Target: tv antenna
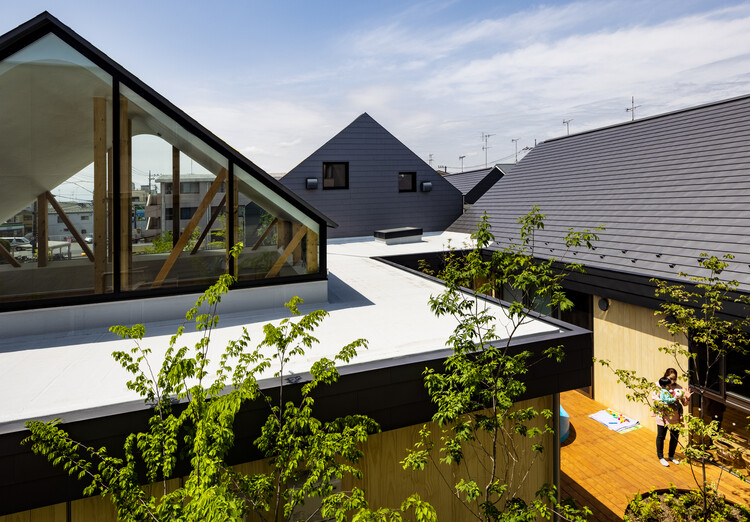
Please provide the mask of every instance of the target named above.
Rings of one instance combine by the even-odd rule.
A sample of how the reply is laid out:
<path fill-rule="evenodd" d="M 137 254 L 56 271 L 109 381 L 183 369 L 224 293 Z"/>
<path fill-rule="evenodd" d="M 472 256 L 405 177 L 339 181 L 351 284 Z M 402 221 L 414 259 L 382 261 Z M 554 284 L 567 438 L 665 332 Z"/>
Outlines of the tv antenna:
<path fill-rule="evenodd" d="M 515 145 L 515 163 L 518 163 L 518 149 L 517 144 L 519 140 L 519 138 L 516 138 L 511 140 Z"/>
<path fill-rule="evenodd" d="M 463 172 L 464 168 L 464 158 L 467 156 L 463 155 L 458 157 L 461 163 L 461 172 Z"/>
<path fill-rule="evenodd" d="M 432 165 L 433 159 L 433 154 L 429 154 L 428 161 L 428 162 L 431 168 Z"/>
<path fill-rule="evenodd" d="M 634 96 L 632 96 L 631 99 L 631 107 L 629 108 L 625 108 L 626 112 L 631 112 L 632 114 L 632 120 L 630 121 L 634 121 L 635 117 L 635 110 L 641 106 L 635 106 L 634 101 Z"/>
<path fill-rule="evenodd" d="M 567 126 L 567 134 L 569 137 L 570 133 L 570 122 L 574 120 L 571 119 L 566 119 L 568 120 L 563 120 L 562 123 Z"/>
<path fill-rule="evenodd" d="M 485 169 L 487 166 L 487 152 L 490 147 L 488 144 L 488 141 L 491 136 L 494 136 L 494 134 L 488 134 L 483 132 L 482 135 L 482 140 L 484 144 L 482 148 L 485 152 Z"/>

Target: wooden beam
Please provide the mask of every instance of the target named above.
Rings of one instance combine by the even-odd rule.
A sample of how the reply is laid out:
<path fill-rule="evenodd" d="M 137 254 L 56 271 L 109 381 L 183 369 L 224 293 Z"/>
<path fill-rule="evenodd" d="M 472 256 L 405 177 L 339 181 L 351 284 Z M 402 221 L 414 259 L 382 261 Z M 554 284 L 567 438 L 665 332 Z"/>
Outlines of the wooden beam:
<path fill-rule="evenodd" d="M 120 237 L 120 251 L 114 255 L 120 255 L 120 290 L 129 290 L 131 277 L 132 247 L 131 215 L 132 209 L 131 199 L 132 193 L 132 154 L 131 123 L 128 116 L 128 99 L 121 95 L 120 100 L 120 181 L 119 185 L 120 199 L 120 227 L 118 233 Z"/>
<path fill-rule="evenodd" d="M 307 231 L 307 227 L 302 226 L 292 238 L 279 258 L 272 267 L 265 277 L 267 278 L 274 277 L 278 274 L 283 265 L 299 244 Z"/>
<path fill-rule="evenodd" d="M 211 228 L 220 214 L 223 206 L 225 205 L 226 199 L 226 194 L 220 202 L 218 206 L 214 209 L 207 225 L 202 232 L 199 238 L 191 252 L 191 256 L 192 255 L 196 254 L 200 246 L 205 239 L 209 232 Z"/>
<path fill-rule="evenodd" d="M 307 273 L 317 273 L 319 268 L 318 263 L 318 241 L 319 243 L 318 235 L 312 229 L 308 229 L 306 245 L 306 251 Z"/>
<path fill-rule="evenodd" d="M 274 218 L 266 229 L 261 235 L 254 245 L 251 250 L 254 251 L 259 248 L 262 243 L 273 229 L 277 223 L 278 218 Z"/>
<path fill-rule="evenodd" d="M 180 179 L 180 152 L 178 148 L 173 146 L 172 151 L 172 229 L 173 247 L 177 245 L 178 240 L 180 236 Z M 165 206 L 167 201 L 162 201 Z"/>
<path fill-rule="evenodd" d="M 202 218 L 214 197 L 217 194 L 222 182 L 226 181 L 227 173 L 227 169 L 222 169 L 209 188 L 207 192 L 190 221 L 181 235 L 176 246 L 174 246 L 169 256 L 162 267 L 152 286 L 154 288 L 160 287 L 173 267 L 180 254 L 187 244 L 193 232 Z"/>
<path fill-rule="evenodd" d="M 48 243 L 48 213 L 47 200 L 45 194 L 43 193 L 37 197 L 37 253 L 38 267 L 47 267 Z"/>
<path fill-rule="evenodd" d="M 90 261 L 94 262 L 94 254 L 90 249 L 76 228 L 65 213 L 62 208 L 51 193 L 48 191 L 45 193 L 47 200 L 55 210 L 65 225 L 81 247 L 84 253 L 86 254 Z"/>
<path fill-rule="evenodd" d="M 107 259 L 111 257 L 111 248 L 108 243 L 108 228 L 111 234 L 112 220 L 108 219 L 108 208 L 111 209 L 112 193 L 112 182 L 107 179 L 112 175 L 112 156 L 111 151 L 107 152 L 107 98 L 97 97 L 94 100 L 94 155 L 93 226 L 94 251 L 93 258 L 87 254 L 94 263 L 94 293 L 99 294 L 106 292 L 105 281 Z"/>
<path fill-rule="evenodd" d="M 4 248 L 2 244 L 0 244 L 0 255 L 10 264 L 14 267 L 19 268 L 21 265 L 10 252 Z"/>

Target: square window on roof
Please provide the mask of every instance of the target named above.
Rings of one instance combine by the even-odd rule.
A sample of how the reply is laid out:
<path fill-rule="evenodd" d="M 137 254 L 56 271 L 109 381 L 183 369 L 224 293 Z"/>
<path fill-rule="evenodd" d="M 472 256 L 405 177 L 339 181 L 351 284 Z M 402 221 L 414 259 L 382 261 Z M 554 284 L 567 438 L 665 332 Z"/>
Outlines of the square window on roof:
<path fill-rule="evenodd" d="M 400 172 L 398 175 L 398 192 L 416 192 L 416 172 Z"/>
<path fill-rule="evenodd" d="M 349 166 L 348 162 L 323 162 L 323 189 L 348 189 L 348 175 Z"/>

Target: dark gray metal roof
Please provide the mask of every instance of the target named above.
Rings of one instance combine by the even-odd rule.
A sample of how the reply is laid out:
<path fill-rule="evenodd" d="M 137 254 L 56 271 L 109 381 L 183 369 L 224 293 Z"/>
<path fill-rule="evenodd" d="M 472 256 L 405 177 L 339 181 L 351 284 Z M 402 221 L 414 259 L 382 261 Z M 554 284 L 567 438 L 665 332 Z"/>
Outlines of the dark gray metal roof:
<path fill-rule="evenodd" d="M 343 129 L 283 177 L 279 181 L 317 209 L 329 216 L 339 224 L 339 228 L 328 231 L 328 238 L 371 236 L 375 230 L 408 226 L 420 228 L 427 232 L 444 230 L 462 213 L 462 194 L 405 145 L 365 112 Z M 348 166 L 348 189 L 324 190 L 322 186 L 323 164 L 327 162 L 346 162 Z M 416 192 L 399 192 L 398 177 L 401 172 L 415 173 Z M 310 178 L 318 179 L 320 189 L 307 189 L 306 181 Z M 431 191 L 421 191 L 423 182 L 431 183 Z"/>
<path fill-rule="evenodd" d="M 493 185 L 516 164 L 504 165 L 498 165 L 488 168 L 478 169 L 457 173 L 447 174 L 443 177 L 461 192 L 465 199 L 465 203 L 473 204 Z"/>
<path fill-rule="evenodd" d="M 750 290 L 750 95 L 556 139 L 539 144 L 523 160 L 449 228 L 454 231 L 471 232 L 485 211 L 491 216 L 492 230 L 501 246 L 517 236 L 516 219 L 537 204 L 546 216 L 545 229 L 536 234 L 537 255 L 559 258 L 565 253 L 561 238 L 569 228 L 592 228 L 602 224 L 606 225 L 594 252 L 579 251 L 566 257 L 589 266 L 652 277 L 674 278 L 680 271 L 696 275 L 697 259 L 701 253 L 720 255 L 731 253 L 736 257 L 723 275 L 739 280 L 742 290 Z"/>

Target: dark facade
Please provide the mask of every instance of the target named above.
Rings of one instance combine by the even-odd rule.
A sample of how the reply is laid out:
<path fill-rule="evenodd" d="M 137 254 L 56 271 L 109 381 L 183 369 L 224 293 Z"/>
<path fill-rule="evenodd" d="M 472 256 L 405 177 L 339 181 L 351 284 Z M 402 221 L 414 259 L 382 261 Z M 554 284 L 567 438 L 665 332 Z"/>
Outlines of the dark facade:
<path fill-rule="evenodd" d="M 365 112 L 281 179 L 282 183 L 307 202 L 339 224 L 338 228 L 328 230 L 328 236 L 334 238 L 364 236 L 371 236 L 375 230 L 408 226 L 422 228 L 425 232 L 445 230 L 462 213 L 462 194 Z"/>
<path fill-rule="evenodd" d="M 464 196 L 464 204 L 473 204 L 497 182 L 507 173 L 509 173 L 514 165 L 495 165 L 490 168 L 480 169 L 458 173 L 447 174 L 443 177 L 461 191 Z"/>

